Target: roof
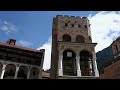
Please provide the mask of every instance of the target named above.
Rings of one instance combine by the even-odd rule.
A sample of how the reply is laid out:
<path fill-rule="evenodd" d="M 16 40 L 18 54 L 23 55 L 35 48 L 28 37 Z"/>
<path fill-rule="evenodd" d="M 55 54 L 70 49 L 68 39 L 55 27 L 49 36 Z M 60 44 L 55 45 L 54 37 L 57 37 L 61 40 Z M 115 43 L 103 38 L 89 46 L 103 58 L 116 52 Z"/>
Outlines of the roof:
<path fill-rule="evenodd" d="M 34 49 L 21 46 L 18 46 L 6 43 L 2 42 L 0 42 L 0 45 L 5 46 L 16 48 L 24 50 L 36 52 L 41 52 L 38 50 Z"/>
<path fill-rule="evenodd" d="M 120 40 L 120 36 L 112 42 L 111 45 L 115 44 L 113 43 Z"/>
<path fill-rule="evenodd" d="M 119 37 L 115 40 L 119 40 L 120 39 L 120 35 Z"/>

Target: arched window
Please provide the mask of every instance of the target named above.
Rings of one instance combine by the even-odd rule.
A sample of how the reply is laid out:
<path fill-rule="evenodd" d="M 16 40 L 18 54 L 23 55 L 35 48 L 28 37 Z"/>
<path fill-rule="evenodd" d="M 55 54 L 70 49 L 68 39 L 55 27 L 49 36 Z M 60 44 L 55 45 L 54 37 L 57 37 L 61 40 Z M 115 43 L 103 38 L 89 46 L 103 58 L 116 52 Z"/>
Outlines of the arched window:
<path fill-rule="evenodd" d="M 28 69 L 26 66 L 20 66 L 19 69 L 17 77 L 19 79 L 27 79 Z"/>
<path fill-rule="evenodd" d="M 16 66 L 12 64 L 8 64 L 7 66 L 6 64 L 5 72 L 3 78 L 6 79 L 14 79 L 16 68 Z"/>
<path fill-rule="evenodd" d="M 65 41 L 70 42 L 71 40 L 71 36 L 67 34 L 64 34 L 63 37 L 63 41 Z"/>
<path fill-rule="evenodd" d="M 38 79 L 39 75 L 39 71 L 38 68 L 34 67 L 32 69 L 31 67 L 30 73 L 30 77 L 28 78 L 33 79 Z"/>
<path fill-rule="evenodd" d="M 76 38 L 76 42 L 85 43 L 85 38 L 81 35 L 77 35 Z"/>

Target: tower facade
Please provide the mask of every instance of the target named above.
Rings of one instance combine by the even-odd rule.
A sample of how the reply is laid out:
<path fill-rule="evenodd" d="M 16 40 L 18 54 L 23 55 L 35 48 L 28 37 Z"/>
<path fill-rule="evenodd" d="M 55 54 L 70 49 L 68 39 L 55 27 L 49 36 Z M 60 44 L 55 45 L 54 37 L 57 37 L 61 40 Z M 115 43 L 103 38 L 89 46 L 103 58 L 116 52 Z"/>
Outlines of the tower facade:
<path fill-rule="evenodd" d="M 51 70 L 50 75 L 51 79 L 62 78 L 92 78 L 99 77 L 99 75 L 97 67 L 96 58 L 95 49 L 94 49 L 97 44 L 98 43 L 92 43 L 91 33 L 90 29 L 90 25 L 89 21 L 87 17 L 80 17 L 70 16 L 64 15 L 66 16 L 58 15 L 57 16 L 53 18 L 52 35 L 52 44 L 51 61 Z"/>

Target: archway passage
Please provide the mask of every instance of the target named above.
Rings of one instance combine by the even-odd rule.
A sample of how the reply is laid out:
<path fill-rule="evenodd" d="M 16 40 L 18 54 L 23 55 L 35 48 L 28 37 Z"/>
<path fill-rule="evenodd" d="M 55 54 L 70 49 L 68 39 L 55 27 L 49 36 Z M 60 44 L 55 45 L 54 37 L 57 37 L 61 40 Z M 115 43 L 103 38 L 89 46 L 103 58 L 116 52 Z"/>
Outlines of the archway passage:
<path fill-rule="evenodd" d="M 26 66 L 23 66 L 19 67 L 18 76 L 17 74 L 17 79 L 27 79 L 28 69 Z"/>
<path fill-rule="evenodd" d="M 86 51 L 81 51 L 80 54 L 80 63 L 81 75 L 84 76 L 92 76 L 93 72 L 93 65 L 92 56 L 90 52 Z"/>
<path fill-rule="evenodd" d="M 28 78 L 33 79 L 38 79 L 39 74 L 39 70 L 37 68 L 33 67 L 32 69 L 31 67 L 30 73 L 30 77 Z"/>
<path fill-rule="evenodd" d="M 5 69 L 5 73 L 4 74 L 3 79 L 14 79 L 16 68 L 16 66 L 12 64 L 8 64 Z"/>
<path fill-rule="evenodd" d="M 76 54 L 71 50 L 65 50 L 63 53 L 63 75 L 77 76 L 75 75 L 77 75 L 76 62 L 76 58 L 75 60 Z"/>

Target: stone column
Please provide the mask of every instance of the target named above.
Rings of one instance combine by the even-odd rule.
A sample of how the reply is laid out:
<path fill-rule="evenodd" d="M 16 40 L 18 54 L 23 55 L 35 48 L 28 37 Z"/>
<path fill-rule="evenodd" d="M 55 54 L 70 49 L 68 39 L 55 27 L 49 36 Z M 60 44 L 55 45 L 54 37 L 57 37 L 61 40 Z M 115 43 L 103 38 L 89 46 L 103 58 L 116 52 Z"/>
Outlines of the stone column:
<path fill-rule="evenodd" d="M 96 57 L 93 57 L 93 66 L 96 78 L 97 77 L 99 77 L 99 73 L 97 68 Z"/>
<path fill-rule="evenodd" d="M 15 74 L 14 79 L 17 79 L 18 72 L 19 70 L 19 65 L 18 67 L 17 65 Z"/>
<path fill-rule="evenodd" d="M 91 77 L 93 72 L 92 69 L 92 61 L 90 61 L 92 60 L 88 61 L 89 65 L 89 69 L 90 71 L 89 70 Z"/>
<path fill-rule="evenodd" d="M 58 68 L 58 76 L 63 76 L 63 69 L 62 62 L 63 56 L 61 52 L 60 51 L 59 55 Z"/>
<path fill-rule="evenodd" d="M 76 60 L 77 72 L 77 76 L 81 76 L 80 63 L 80 59 L 79 55 L 76 56 Z"/>
<path fill-rule="evenodd" d="M 3 78 L 5 71 L 6 64 L 4 64 L 2 70 L 0 79 L 4 79 Z"/>
<path fill-rule="evenodd" d="M 30 76 L 30 72 L 31 68 L 28 68 L 27 78 L 28 80 Z"/>

